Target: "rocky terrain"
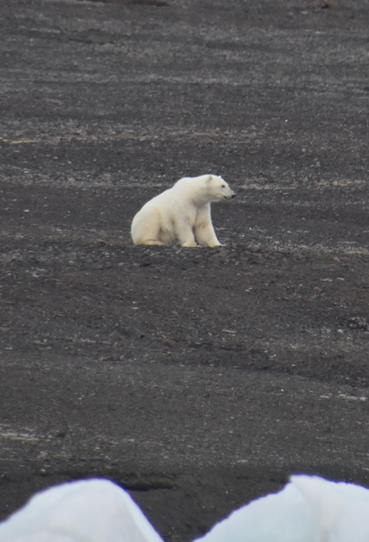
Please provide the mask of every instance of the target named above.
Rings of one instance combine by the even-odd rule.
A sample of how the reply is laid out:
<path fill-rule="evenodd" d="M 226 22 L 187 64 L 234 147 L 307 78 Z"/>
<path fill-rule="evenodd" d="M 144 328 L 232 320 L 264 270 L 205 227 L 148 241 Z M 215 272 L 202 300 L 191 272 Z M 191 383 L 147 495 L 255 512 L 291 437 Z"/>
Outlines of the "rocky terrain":
<path fill-rule="evenodd" d="M 292 472 L 310 472 L 369 485 L 368 426 L 369 253 L 368 124 L 369 88 L 368 67 L 368 2 L 201 0 L 106 2 L 75 0 L 14 0 L 0 4 L 0 196 L 1 245 L 0 258 L 0 514 L 3 519 L 37 490 L 62 481 L 95 476 L 110 478 L 128 489 L 167 542 L 190 541 L 238 505 L 283 485 Z M 222 175 L 237 193 L 237 199 L 213 207 L 214 223 L 223 248 L 197 249 L 133 247 L 129 235 L 130 221 L 141 204 L 183 176 L 210 173 Z"/>

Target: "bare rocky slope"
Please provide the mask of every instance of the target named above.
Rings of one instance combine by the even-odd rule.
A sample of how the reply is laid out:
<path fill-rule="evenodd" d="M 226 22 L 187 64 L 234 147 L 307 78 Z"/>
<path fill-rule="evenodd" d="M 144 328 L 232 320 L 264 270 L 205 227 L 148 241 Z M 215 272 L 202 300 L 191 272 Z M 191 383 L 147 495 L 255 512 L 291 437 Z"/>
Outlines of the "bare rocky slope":
<path fill-rule="evenodd" d="M 0 154 L 0 210 L 1 232 L 0 271 L 0 468 L 0 512 L 3 519 L 38 489 L 63 481 L 92 476 L 107 477 L 128 488 L 167 542 L 191 540 L 236 506 L 282 485 L 292 472 L 311 472 L 368 485 L 369 216 L 368 211 L 368 2 L 358 2 L 231 1 L 93 2 L 74 0 L 14 0 L 0 3 Z M 142 203 L 183 175 L 222 174 L 238 194 L 234 201 L 213 207 L 214 223 L 224 246 L 218 249 L 147 248 L 132 246 L 129 236 L 130 219 Z"/>

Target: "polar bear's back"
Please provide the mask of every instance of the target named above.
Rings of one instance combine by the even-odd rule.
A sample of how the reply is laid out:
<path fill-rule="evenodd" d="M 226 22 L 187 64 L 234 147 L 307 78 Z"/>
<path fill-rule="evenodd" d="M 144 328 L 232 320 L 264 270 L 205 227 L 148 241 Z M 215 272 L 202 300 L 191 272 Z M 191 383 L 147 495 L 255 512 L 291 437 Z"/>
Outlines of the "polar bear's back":
<path fill-rule="evenodd" d="M 170 196 L 174 187 L 175 186 L 172 187 L 167 189 L 154 196 L 143 205 L 139 212 L 144 209 L 149 208 L 156 206 L 156 204 L 159 204 Z"/>

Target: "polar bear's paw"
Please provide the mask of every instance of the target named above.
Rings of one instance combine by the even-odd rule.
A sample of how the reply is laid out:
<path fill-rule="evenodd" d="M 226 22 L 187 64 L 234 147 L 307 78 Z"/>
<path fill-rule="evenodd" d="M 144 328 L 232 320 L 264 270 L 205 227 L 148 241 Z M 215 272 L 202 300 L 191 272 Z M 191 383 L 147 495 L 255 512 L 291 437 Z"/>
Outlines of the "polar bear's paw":
<path fill-rule="evenodd" d="M 181 247 L 186 248 L 195 248 L 201 246 L 196 243 L 197 242 L 191 241 L 187 241 L 183 243 L 181 243 Z"/>

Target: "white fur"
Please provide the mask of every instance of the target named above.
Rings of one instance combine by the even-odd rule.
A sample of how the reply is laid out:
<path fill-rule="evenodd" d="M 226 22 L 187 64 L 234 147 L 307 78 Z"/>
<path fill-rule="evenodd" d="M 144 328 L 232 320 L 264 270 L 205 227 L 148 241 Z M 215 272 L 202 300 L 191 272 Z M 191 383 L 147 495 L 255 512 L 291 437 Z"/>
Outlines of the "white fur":
<path fill-rule="evenodd" d="M 333 482 L 316 476 L 300 475 L 295 475 L 282 491 L 271 494 L 253 501 L 234 512 L 227 518 L 215 525 L 208 534 L 194 542 L 369 542 L 369 492 L 366 488 L 352 484 L 340 482 Z"/>
<path fill-rule="evenodd" d="M 199 245 L 213 247 L 220 246 L 212 224 L 210 203 L 232 198 L 236 195 L 221 177 L 214 175 L 203 175 L 198 177 L 185 177 L 176 182 L 173 186 L 148 201 L 134 216 L 131 227 L 131 234 L 134 245 L 172 245 L 177 243 L 184 247 L 195 247 Z"/>
<path fill-rule="evenodd" d="M 369 491 L 365 488 L 352 483 L 336 482 L 329 481 L 316 476 L 299 475 L 291 477 L 291 481 L 300 491 L 313 514 L 314 522 L 318 527 L 318 542 L 369 542 Z"/>
<path fill-rule="evenodd" d="M 279 492 L 262 497 L 244 506 L 214 526 L 212 530 L 196 542 L 369 542 L 369 491 L 363 487 L 352 484 L 332 482 L 315 476 L 299 475 L 292 477 L 290 482 Z M 0 542 L 163 542 L 139 508 L 125 491 L 108 480 L 86 480 L 64 484 L 35 495 L 28 504 L 0 525 Z"/>
<path fill-rule="evenodd" d="M 91 479 L 62 484 L 36 494 L 25 506 L 0 525 L 0 542 L 163 542 L 139 508 L 130 497 L 128 493 L 115 484 L 108 480 L 100 479 Z"/>

